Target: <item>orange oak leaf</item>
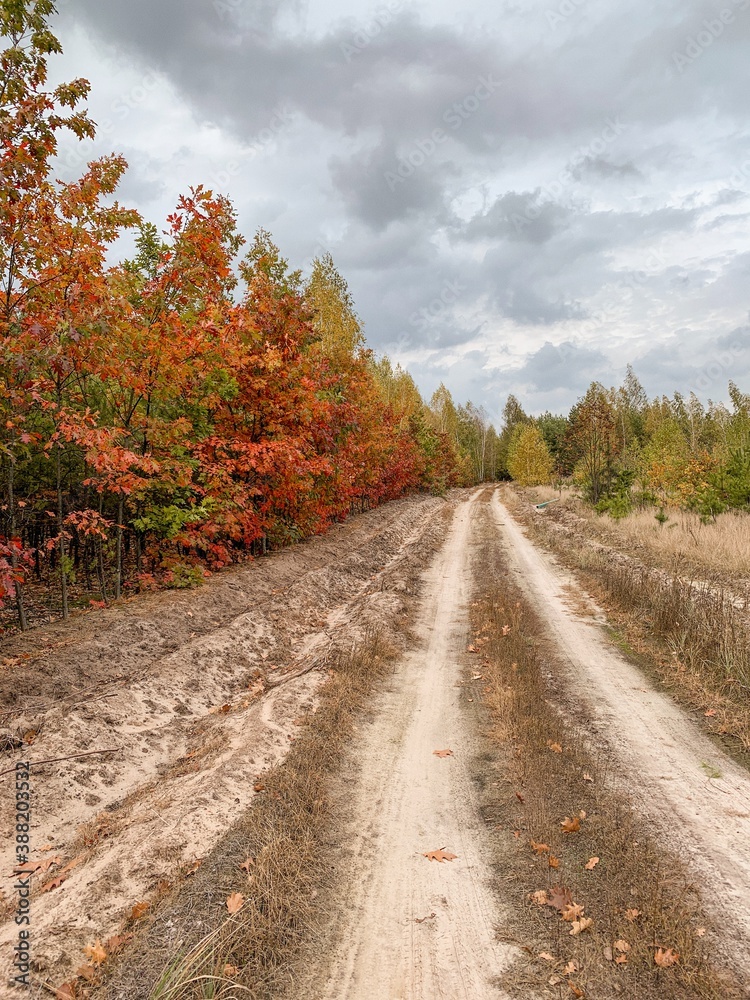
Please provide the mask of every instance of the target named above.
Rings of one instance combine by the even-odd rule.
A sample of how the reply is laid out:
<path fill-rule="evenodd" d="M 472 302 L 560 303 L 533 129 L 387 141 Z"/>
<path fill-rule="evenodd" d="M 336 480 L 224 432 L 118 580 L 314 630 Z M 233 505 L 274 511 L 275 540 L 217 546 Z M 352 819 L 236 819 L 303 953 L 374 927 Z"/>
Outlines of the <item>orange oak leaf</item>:
<path fill-rule="evenodd" d="M 562 908 L 561 915 L 563 921 L 573 923 L 583 917 L 585 907 L 579 904 L 572 903 Z"/>
<path fill-rule="evenodd" d="M 86 955 L 94 965 L 99 966 L 106 960 L 107 954 L 100 940 L 98 937 L 93 945 L 87 945 L 83 950 Z"/>
<path fill-rule="evenodd" d="M 548 746 L 552 752 L 557 753 L 562 753 L 562 746 L 556 742 L 548 741 Z"/>
<path fill-rule="evenodd" d="M 679 963 L 680 954 L 671 948 L 665 948 L 658 947 L 655 953 L 654 961 L 657 966 L 661 968 L 669 968 Z"/>
<path fill-rule="evenodd" d="M 580 830 L 580 817 L 566 817 L 560 824 L 564 833 L 574 833 Z"/>
<path fill-rule="evenodd" d="M 628 921 L 632 923 L 636 921 L 641 914 L 641 911 L 635 908 L 625 910 L 625 916 Z"/>
<path fill-rule="evenodd" d="M 129 941 L 133 938 L 133 934 L 129 933 L 128 934 L 118 935 L 114 935 L 110 937 L 104 942 L 103 946 L 108 954 L 113 954 L 117 952 Z"/>
<path fill-rule="evenodd" d="M 444 750 L 439 750 L 433 751 L 433 755 L 434 755 L 440 758 L 445 758 L 450 757 L 454 755 L 452 750 L 448 749 Z"/>
<path fill-rule="evenodd" d="M 543 960 L 549 962 L 554 962 L 555 960 L 554 956 L 547 952 L 541 952 L 538 957 Z"/>
<path fill-rule="evenodd" d="M 553 855 L 551 853 L 548 858 L 548 864 L 550 868 L 554 869 L 558 869 L 560 864 L 560 859 Z"/>
<path fill-rule="evenodd" d="M 530 841 L 530 845 L 533 851 L 537 854 L 545 854 L 550 852 L 550 848 L 547 844 L 543 843 L 538 843 L 531 839 Z"/>
<path fill-rule="evenodd" d="M 593 919 L 584 917 L 579 920 L 573 922 L 571 927 L 570 934 L 572 936 L 578 935 L 590 928 L 593 924 Z"/>
<path fill-rule="evenodd" d="M 546 890 L 539 890 L 530 894 L 530 899 L 538 905 L 543 906 L 548 904 L 549 900 L 548 894 Z"/>
<path fill-rule="evenodd" d="M 130 920 L 137 920 L 144 916 L 150 907 L 150 902 L 139 902 L 133 906 L 130 912 L 129 917 Z"/>
<path fill-rule="evenodd" d="M 234 914 L 240 911 L 244 905 L 245 899 L 243 894 L 236 892 L 227 897 L 225 904 L 229 913 Z"/>
<path fill-rule="evenodd" d="M 437 850 L 426 852 L 422 855 L 431 861 L 436 861 L 442 863 L 446 861 L 456 860 L 457 856 L 445 850 L 445 847 Z"/>
<path fill-rule="evenodd" d="M 600 858 L 598 857 L 591 857 L 584 867 L 587 870 L 592 870 L 599 864 Z"/>

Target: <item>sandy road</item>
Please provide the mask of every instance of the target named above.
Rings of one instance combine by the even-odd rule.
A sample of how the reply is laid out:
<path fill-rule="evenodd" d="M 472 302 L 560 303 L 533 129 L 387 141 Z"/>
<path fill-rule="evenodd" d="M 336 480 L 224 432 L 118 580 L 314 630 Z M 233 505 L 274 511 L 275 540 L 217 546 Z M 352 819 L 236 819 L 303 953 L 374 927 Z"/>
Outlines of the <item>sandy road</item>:
<path fill-rule="evenodd" d="M 620 766 L 621 781 L 647 816 L 658 825 L 670 846 L 685 856 L 703 885 L 706 904 L 713 909 L 727 939 L 736 940 L 735 959 L 746 963 L 750 972 L 750 775 L 720 751 L 668 696 L 657 691 L 640 671 L 615 649 L 594 617 L 596 610 L 572 577 L 549 556 L 536 549 L 495 493 L 492 507 L 518 581 L 546 624 L 568 667 L 564 682 L 570 695 L 580 700 Z M 590 605 L 594 613 L 587 619 L 571 608 L 571 595 Z"/>
<path fill-rule="evenodd" d="M 301 995 L 319 1000 L 494 1000 L 503 995 L 491 982 L 511 963 L 513 953 L 494 939 L 498 905 L 490 888 L 490 872 L 485 859 L 490 856 L 469 769 L 474 737 L 462 703 L 460 655 L 466 647 L 467 624 L 465 609 L 470 590 L 469 545 L 476 494 L 459 506 L 446 542 L 426 576 L 419 626 L 422 641 L 401 663 L 390 688 L 374 707 L 373 720 L 364 726 L 356 754 L 362 766 L 348 811 L 352 819 L 351 842 L 357 871 L 328 968 Z M 451 863 L 428 861 L 422 852 L 443 848 L 459 856 Z M 440 759 L 432 751 L 453 748 L 455 757 Z"/>

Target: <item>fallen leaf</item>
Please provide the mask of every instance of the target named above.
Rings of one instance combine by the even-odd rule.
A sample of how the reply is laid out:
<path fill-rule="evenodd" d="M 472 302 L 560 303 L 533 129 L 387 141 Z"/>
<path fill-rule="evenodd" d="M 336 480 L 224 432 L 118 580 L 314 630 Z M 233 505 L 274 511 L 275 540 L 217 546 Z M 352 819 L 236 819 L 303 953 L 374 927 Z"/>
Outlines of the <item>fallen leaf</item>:
<path fill-rule="evenodd" d="M 415 922 L 419 924 L 423 923 L 428 920 L 434 919 L 436 916 L 435 912 L 433 912 L 428 915 L 422 918 L 415 918 Z"/>
<path fill-rule="evenodd" d="M 712 718 L 710 717 L 715 717 L 717 713 L 715 709 L 709 709 L 704 713 L 705 717 Z"/>
<path fill-rule="evenodd" d="M 704 927 L 698 927 L 695 932 L 697 937 L 701 938 L 705 936 L 706 932 L 706 928 Z"/>
<path fill-rule="evenodd" d="M 631 950 L 631 945 L 626 941 L 622 939 L 616 941 L 614 946 L 616 951 L 626 954 Z"/>
<path fill-rule="evenodd" d="M 569 980 L 568 985 L 574 997 L 579 998 L 579 999 L 585 997 L 584 990 L 577 986 L 576 984 Z"/>
<path fill-rule="evenodd" d="M 610 962 L 614 960 L 614 954 L 613 949 L 609 946 L 605 946 L 603 949 L 603 954 L 605 959 Z"/>
<path fill-rule="evenodd" d="M 670 948 L 664 949 L 660 947 L 656 951 L 654 961 L 657 966 L 663 968 L 668 968 L 680 963 L 679 962 L 679 953 Z"/>
<path fill-rule="evenodd" d="M 239 912 L 244 904 L 245 898 L 242 893 L 235 892 L 226 899 L 226 906 L 229 913 L 232 914 Z"/>
<path fill-rule="evenodd" d="M 584 781 L 589 782 L 593 782 L 594 778 L 589 774 L 588 773 L 584 773 L 583 778 Z"/>
<path fill-rule="evenodd" d="M 14 878 L 18 875 L 25 874 L 33 874 L 39 870 L 42 866 L 42 862 L 35 862 L 27 861 L 20 865 L 16 866 L 12 872 L 6 877 L 10 878 Z"/>
<path fill-rule="evenodd" d="M 106 960 L 107 954 L 100 940 L 98 937 L 93 945 L 87 945 L 83 950 L 86 955 L 94 965 L 99 966 Z"/>
<path fill-rule="evenodd" d="M 55 1000 L 75 1000 L 76 996 L 76 989 L 75 982 L 68 982 L 63 984 L 55 990 Z"/>
<path fill-rule="evenodd" d="M 600 857 L 591 857 L 584 867 L 587 870 L 593 870 L 600 861 Z"/>
<path fill-rule="evenodd" d="M 422 855 L 429 859 L 427 860 L 436 861 L 442 863 L 445 861 L 452 861 L 458 857 L 450 852 L 448 852 L 443 848 L 437 850 L 426 852 Z"/>
<path fill-rule="evenodd" d="M 62 874 L 48 882 L 39 890 L 43 893 L 51 891 L 60 887 L 67 879 L 67 875 L 62 875 Z"/>
<path fill-rule="evenodd" d="M 577 964 L 573 961 L 570 961 L 565 967 L 563 971 L 563 975 L 567 977 L 579 971 Z"/>
<path fill-rule="evenodd" d="M 549 985 L 554 986 L 558 985 L 564 981 L 561 976 L 556 975 L 552 975 L 548 981 Z"/>
<path fill-rule="evenodd" d="M 226 964 L 224 968 L 223 973 L 225 976 L 230 977 L 238 976 L 240 972 L 239 968 L 235 966 L 230 964 Z"/>
<path fill-rule="evenodd" d="M 255 866 L 256 862 L 254 858 L 248 857 L 244 863 L 240 865 L 240 868 L 250 874 L 251 869 Z"/>
<path fill-rule="evenodd" d="M 264 791 L 266 786 L 263 782 L 259 781 L 255 783 L 253 787 L 255 792 L 260 792 Z"/>
<path fill-rule="evenodd" d="M 548 904 L 549 900 L 548 894 L 546 890 L 539 890 L 530 894 L 530 898 L 538 905 L 543 906 Z"/>
<path fill-rule="evenodd" d="M 533 851 L 538 854 L 545 854 L 550 852 L 550 848 L 547 844 L 543 843 L 538 843 L 533 840 L 530 840 L 530 845 Z"/>
<path fill-rule="evenodd" d="M 110 937 L 105 941 L 103 946 L 108 954 L 113 954 L 119 951 L 127 942 L 133 938 L 133 934 L 125 934 L 123 935 L 114 935 Z"/>
<path fill-rule="evenodd" d="M 525 799 L 523 794 L 519 792 L 515 792 L 516 796 L 518 800 L 522 803 L 524 803 Z"/>
<path fill-rule="evenodd" d="M 445 758 L 453 756 L 453 751 L 449 749 L 444 750 L 439 750 L 433 751 L 433 755 L 434 755 L 440 758 Z"/>
<path fill-rule="evenodd" d="M 184 875 L 186 878 L 191 876 L 195 874 L 198 870 L 203 862 L 203 859 L 197 859 L 188 867 L 184 871 Z"/>
<path fill-rule="evenodd" d="M 573 902 L 570 890 L 564 887 L 558 886 L 548 891 L 546 904 L 560 911 L 565 907 L 571 905 Z"/>
<path fill-rule="evenodd" d="M 580 831 L 580 817 L 566 817 L 560 824 L 564 833 L 572 833 Z"/>
<path fill-rule="evenodd" d="M 542 960 L 550 962 L 554 962 L 555 960 L 554 956 L 553 956 L 547 952 L 541 952 L 538 957 Z"/>
<path fill-rule="evenodd" d="M 641 914 L 640 910 L 633 908 L 625 910 L 625 915 L 626 919 L 630 922 L 635 922 Z"/>
<path fill-rule="evenodd" d="M 146 902 L 139 902 L 133 906 L 130 912 L 129 917 L 130 920 L 137 920 L 144 916 L 144 914 L 150 909 L 150 903 Z"/>
<path fill-rule="evenodd" d="M 39 848 L 39 850 L 42 853 L 48 852 L 52 850 L 53 849 L 53 845 L 51 844 L 47 844 Z"/>
<path fill-rule="evenodd" d="M 562 746 L 558 743 L 552 742 L 548 742 L 548 745 L 551 751 L 555 753 L 562 753 Z"/>
<path fill-rule="evenodd" d="M 582 919 L 584 912 L 584 906 L 579 904 L 571 903 L 562 909 L 561 914 L 563 921 L 572 923 Z"/>
<path fill-rule="evenodd" d="M 553 869 L 558 869 L 560 864 L 560 859 L 550 853 L 548 860 L 549 867 Z"/>
<path fill-rule="evenodd" d="M 628 963 L 628 958 L 626 954 L 620 954 L 615 958 L 615 963 L 619 965 L 624 965 Z"/>
<path fill-rule="evenodd" d="M 576 936 L 588 929 L 593 925 L 593 919 L 584 917 L 579 920 L 573 922 L 570 932 L 571 936 Z"/>

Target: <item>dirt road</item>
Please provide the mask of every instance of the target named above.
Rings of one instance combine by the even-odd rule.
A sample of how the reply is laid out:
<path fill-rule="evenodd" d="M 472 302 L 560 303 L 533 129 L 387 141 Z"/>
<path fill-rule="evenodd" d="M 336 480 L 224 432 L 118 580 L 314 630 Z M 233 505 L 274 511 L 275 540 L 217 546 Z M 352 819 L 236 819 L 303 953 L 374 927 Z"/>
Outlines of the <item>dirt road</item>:
<path fill-rule="evenodd" d="M 293 1000 L 496 1000 L 507 995 L 497 986 L 518 953 L 496 939 L 506 905 L 493 888 L 493 846 L 482 816 L 476 778 L 484 743 L 464 675 L 467 646 L 475 554 L 488 538 L 500 540 L 519 584 L 538 612 L 562 674 L 555 679 L 564 712 L 591 721 L 588 735 L 622 788 L 671 849 L 685 857 L 737 967 L 750 953 L 750 776 L 713 745 L 681 710 L 618 651 L 603 629 L 604 615 L 553 558 L 534 547 L 500 501 L 500 491 L 485 490 L 451 499 L 417 498 L 389 506 L 331 532 L 330 536 L 216 580 L 213 586 L 187 595 L 161 595 L 93 618 L 28 639 L 30 697 L 9 709 L 6 726 L 37 731 L 29 745 L 5 754 L 8 764 L 119 744 L 120 752 L 106 761 L 86 758 L 35 772 L 37 881 L 33 901 L 39 976 L 60 982 L 80 963 L 83 947 L 114 932 L 134 904 L 175 885 L 253 801 L 258 774 L 285 756 L 299 715 L 317 702 L 321 673 L 293 674 L 313 661 L 325 665 L 327 649 L 353 642 L 374 625 L 385 635 L 402 636 L 406 591 L 420 593 L 415 637 L 364 719 L 337 792 L 343 876 L 330 925 L 294 985 Z M 7 879 L 0 893 L 5 917 L 0 948 L 13 942 L 12 900 Z M 0 873 L 12 872 L 10 836 L 0 854 Z M 424 855 L 442 849 L 457 857 L 440 863 Z M 4 834 L 12 810 L 3 804 Z"/>
<path fill-rule="evenodd" d="M 389 690 L 374 708 L 372 722 L 364 725 L 356 753 L 360 766 L 356 789 L 348 810 L 356 879 L 350 887 L 332 964 L 296 995 L 317 1000 L 490 1000 L 504 995 L 491 983 L 512 961 L 512 950 L 496 941 L 498 902 L 491 891 L 485 835 L 469 767 L 476 736 L 462 700 L 460 661 L 467 643 L 466 607 L 470 590 L 469 547 L 476 496 L 459 506 L 446 542 L 426 577 L 417 647 L 403 660 Z M 429 861 L 423 853 L 443 848 L 458 856 L 453 862 Z M 454 749 L 454 757 L 438 758 L 433 751 Z"/>
<path fill-rule="evenodd" d="M 256 778 L 286 755 L 299 717 L 314 705 L 329 652 L 341 642 L 350 644 L 372 624 L 388 629 L 400 616 L 410 573 L 428 559 L 449 504 L 435 498 L 415 497 L 377 509 L 333 529 L 328 535 L 219 576 L 198 591 L 151 595 L 20 637 L 4 647 L 12 654 L 0 668 L 0 722 L 9 736 L 25 740 L 25 746 L 0 754 L 0 771 L 20 760 L 64 759 L 58 764 L 32 768 L 32 862 L 39 865 L 32 898 L 35 974 L 59 985 L 83 963 L 85 947 L 116 933 L 135 904 L 157 897 L 189 873 L 254 799 Z M 15 922 L 12 783 L 9 774 L 0 779 L 0 996 L 4 996 L 17 930 Z M 116 747 L 118 753 L 67 760 L 73 754 Z M 316 665 L 324 668 L 295 677 L 297 670 Z"/>
<path fill-rule="evenodd" d="M 562 681 L 572 704 L 578 700 L 595 724 L 594 737 L 617 762 L 622 787 L 637 801 L 640 810 L 660 829 L 667 844 L 687 859 L 703 887 L 707 908 L 712 909 L 728 941 L 736 940 L 735 961 L 746 964 L 750 983 L 750 836 L 750 775 L 719 750 L 668 696 L 657 691 L 639 670 L 616 650 L 602 628 L 604 616 L 568 573 L 550 556 L 535 548 L 495 493 L 492 505 L 516 578 L 548 628 L 568 669 Z"/>

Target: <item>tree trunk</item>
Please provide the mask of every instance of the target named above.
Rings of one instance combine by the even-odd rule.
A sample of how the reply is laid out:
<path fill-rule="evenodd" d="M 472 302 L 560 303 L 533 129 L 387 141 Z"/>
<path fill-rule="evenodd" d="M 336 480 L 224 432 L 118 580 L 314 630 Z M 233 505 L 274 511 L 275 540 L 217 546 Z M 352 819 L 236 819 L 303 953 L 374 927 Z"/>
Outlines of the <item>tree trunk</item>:
<path fill-rule="evenodd" d="M 59 545 L 62 615 L 65 620 L 69 617 L 68 598 L 68 592 L 66 548 L 64 530 L 64 511 L 62 487 L 62 460 L 60 443 L 58 442 L 55 449 L 56 463 L 57 510 L 58 514 Z"/>
<path fill-rule="evenodd" d="M 11 565 L 14 577 L 18 568 L 18 558 L 17 553 L 12 543 L 16 533 L 16 508 L 14 490 L 15 458 L 11 456 L 9 463 L 8 487 L 9 523 L 9 540 L 11 544 Z M 22 631 L 26 631 L 28 627 L 22 585 L 20 581 L 14 579 L 15 601 L 19 624 Z"/>
<path fill-rule="evenodd" d="M 117 600 L 121 597 L 122 577 L 122 552 L 123 530 L 124 506 L 124 499 L 121 493 L 118 498 L 117 521 L 116 548 L 116 567 L 115 590 L 115 599 Z"/>

